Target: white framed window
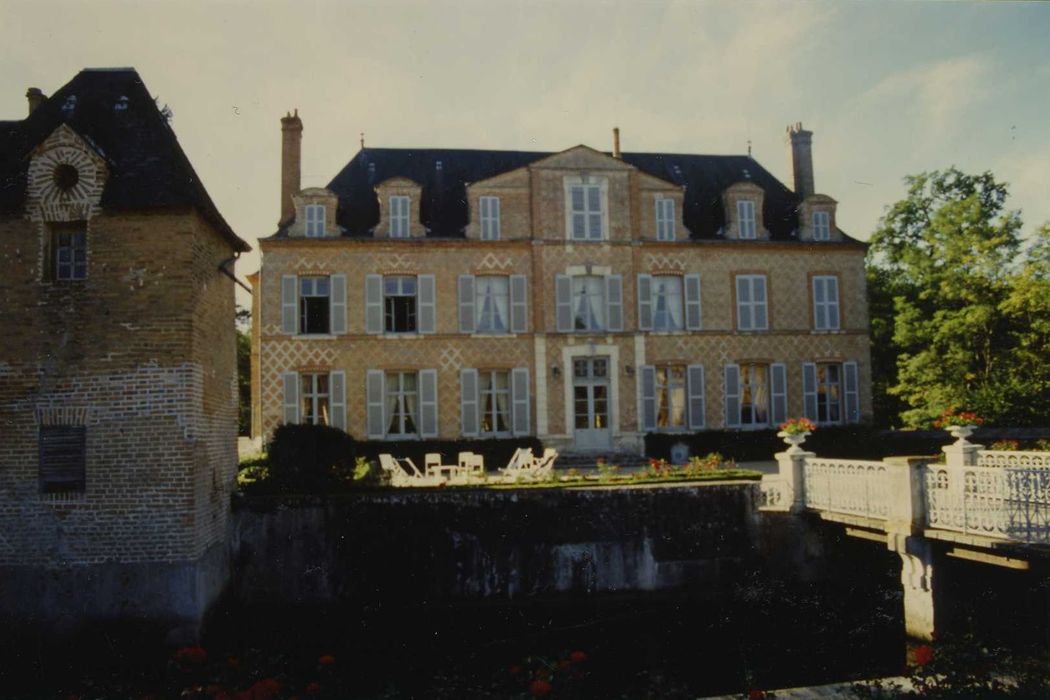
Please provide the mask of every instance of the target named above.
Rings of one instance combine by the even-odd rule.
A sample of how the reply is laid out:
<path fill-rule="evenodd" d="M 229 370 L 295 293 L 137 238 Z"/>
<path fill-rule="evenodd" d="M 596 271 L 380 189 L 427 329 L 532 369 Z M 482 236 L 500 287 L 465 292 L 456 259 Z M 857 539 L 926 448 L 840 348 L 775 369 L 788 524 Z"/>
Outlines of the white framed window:
<path fill-rule="evenodd" d="M 483 196 L 479 198 L 481 233 L 481 240 L 499 240 L 501 236 L 500 223 L 500 198 L 493 196 Z"/>
<path fill-rule="evenodd" d="M 392 238 L 409 238 L 410 201 L 410 197 L 398 195 L 389 197 L 389 236 Z"/>
<path fill-rule="evenodd" d="M 830 240 L 830 214 L 825 211 L 817 211 L 813 213 L 813 240 L 824 241 Z"/>
<path fill-rule="evenodd" d="M 657 240 L 664 241 L 675 241 L 675 213 L 674 200 L 670 198 L 658 198 L 655 200 L 656 228 Z"/>
<path fill-rule="evenodd" d="M 327 334 L 331 332 L 330 320 L 331 316 L 331 289 L 330 278 L 326 276 L 306 277 L 299 277 L 299 334 Z"/>
<path fill-rule="evenodd" d="M 388 420 L 386 433 L 388 436 L 401 437 L 418 435 L 418 397 L 417 372 L 394 371 L 385 373 L 386 407 L 386 413 Z"/>
<path fill-rule="evenodd" d="M 745 199 L 741 199 L 737 201 L 737 213 L 739 238 L 744 239 L 756 239 L 756 234 L 755 206 L 753 200 Z"/>
<path fill-rule="evenodd" d="M 683 329 L 683 284 L 682 277 L 675 275 L 654 275 L 651 279 L 653 324 L 652 328 L 656 331 L 678 331 Z"/>
<path fill-rule="evenodd" d="M 387 276 L 383 278 L 384 330 L 388 333 L 417 333 L 417 278 L 413 276 Z"/>
<path fill-rule="evenodd" d="M 605 189 L 602 182 L 593 182 L 588 178 L 582 177 L 570 182 L 566 186 L 568 235 L 571 240 L 580 241 L 593 241 L 605 239 Z"/>
<path fill-rule="evenodd" d="M 572 298 L 573 330 L 585 332 L 602 331 L 606 329 L 606 323 L 605 278 L 597 276 L 572 276 Z"/>
<path fill-rule="evenodd" d="M 765 275 L 736 275 L 736 284 L 737 329 L 743 331 L 764 330 L 768 329 L 767 287 Z"/>
<path fill-rule="evenodd" d="M 686 370 L 685 366 L 656 366 L 655 371 L 656 405 L 656 430 L 668 430 L 685 429 L 687 425 L 687 409 Z"/>
<path fill-rule="evenodd" d="M 307 204 L 305 207 L 305 233 L 306 237 L 324 237 L 326 233 L 326 206 L 318 204 Z"/>
<path fill-rule="evenodd" d="M 831 275 L 827 276 L 813 276 L 812 281 L 812 286 L 814 317 L 814 329 L 819 330 L 838 330 L 840 326 L 840 314 L 838 280 L 837 276 Z"/>
<path fill-rule="evenodd" d="M 855 423 L 860 420 L 858 364 L 854 361 L 837 362 L 803 363 L 804 412 L 807 417 L 819 424 L 832 424 Z"/>
<path fill-rule="evenodd" d="M 479 430 L 482 435 L 490 436 L 511 433 L 511 399 L 510 372 L 505 370 L 478 370 L 480 409 L 480 423 Z"/>
<path fill-rule="evenodd" d="M 300 423 L 320 425 L 330 425 L 330 402 L 329 373 L 302 373 L 300 377 Z"/>
<path fill-rule="evenodd" d="M 500 334 L 509 332 L 510 314 L 510 285 L 508 276 L 476 276 L 475 281 L 475 332 Z"/>
<path fill-rule="evenodd" d="M 61 281 L 82 280 L 86 278 L 86 231 L 79 225 L 74 227 L 64 226 L 59 226 L 52 230 L 51 236 L 53 251 L 52 268 L 54 280 Z"/>

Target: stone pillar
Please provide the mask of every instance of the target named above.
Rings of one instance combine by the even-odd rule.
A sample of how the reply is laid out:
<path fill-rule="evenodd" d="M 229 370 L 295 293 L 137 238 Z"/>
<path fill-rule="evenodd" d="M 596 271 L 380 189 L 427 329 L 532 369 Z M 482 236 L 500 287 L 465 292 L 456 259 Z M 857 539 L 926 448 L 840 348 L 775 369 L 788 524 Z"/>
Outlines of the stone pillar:
<path fill-rule="evenodd" d="M 905 628 L 907 636 L 913 639 L 924 641 L 933 641 L 935 634 L 935 606 L 933 553 L 931 543 L 924 538 L 894 534 L 889 534 L 889 547 L 899 554 L 902 564 L 901 575 Z"/>
<path fill-rule="evenodd" d="M 979 445 L 968 442 L 965 437 L 961 437 L 953 444 L 943 447 L 942 450 L 946 456 L 946 463 L 948 467 L 972 467 L 977 465 L 977 460 L 978 452 L 983 449 L 983 445 Z"/>
<path fill-rule="evenodd" d="M 928 458 L 906 457 L 890 457 L 883 460 L 886 465 L 888 481 L 889 510 L 886 524 L 887 532 L 909 535 L 921 535 L 926 522 L 925 501 L 925 475 Z"/>
<path fill-rule="evenodd" d="M 295 114 L 288 114 L 281 119 L 282 133 L 280 212 L 279 224 L 283 225 L 292 221 L 296 215 L 292 196 L 298 194 L 301 188 L 301 143 L 303 126 L 296 109 Z"/>
<path fill-rule="evenodd" d="M 791 512 L 799 512 L 805 509 L 806 505 L 805 482 L 805 463 L 807 459 L 815 457 L 815 453 L 805 451 L 797 445 L 792 445 L 787 451 L 776 453 L 774 456 L 778 463 L 780 477 L 791 486 L 792 494 Z"/>

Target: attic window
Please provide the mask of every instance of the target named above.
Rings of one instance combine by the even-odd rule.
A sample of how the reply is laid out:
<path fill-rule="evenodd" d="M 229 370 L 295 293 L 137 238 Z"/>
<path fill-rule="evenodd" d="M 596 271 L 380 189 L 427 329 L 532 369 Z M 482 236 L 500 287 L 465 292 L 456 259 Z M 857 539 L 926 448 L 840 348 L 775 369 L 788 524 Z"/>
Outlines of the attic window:
<path fill-rule="evenodd" d="M 128 96 L 120 96 L 117 101 L 114 105 L 114 111 L 120 112 L 122 111 L 126 111 L 128 106 Z"/>
<path fill-rule="evenodd" d="M 79 182 L 79 173 L 76 167 L 67 163 L 61 163 L 56 166 L 52 173 L 52 178 L 54 183 L 58 189 L 64 192 L 68 192 L 74 188 Z"/>
<path fill-rule="evenodd" d="M 71 95 L 67 97 L 67 98 L 62 108 L 63 113 L 72 114 L 75 110 L 77 102 L 77 99 L 75 95 Z"/>

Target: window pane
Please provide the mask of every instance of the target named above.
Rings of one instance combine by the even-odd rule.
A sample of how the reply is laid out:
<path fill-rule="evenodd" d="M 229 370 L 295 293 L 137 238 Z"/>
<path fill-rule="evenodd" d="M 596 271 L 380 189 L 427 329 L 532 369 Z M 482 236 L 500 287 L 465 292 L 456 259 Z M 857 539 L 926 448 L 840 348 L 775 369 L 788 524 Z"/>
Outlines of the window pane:
<path fill-rule="evenodd" d="M 584 195 L 582 186 L 574 186 L 571 188 L 572 206 L 572 210 L 576 212 L 584 211 Z"/>
<path fill-rule="evenodd" d="M 588 189 L 588 209 L 592 212 L 600 212 L 601 208 L 600 201 L 600 188 L 597 186 L 590 186 Z"/>

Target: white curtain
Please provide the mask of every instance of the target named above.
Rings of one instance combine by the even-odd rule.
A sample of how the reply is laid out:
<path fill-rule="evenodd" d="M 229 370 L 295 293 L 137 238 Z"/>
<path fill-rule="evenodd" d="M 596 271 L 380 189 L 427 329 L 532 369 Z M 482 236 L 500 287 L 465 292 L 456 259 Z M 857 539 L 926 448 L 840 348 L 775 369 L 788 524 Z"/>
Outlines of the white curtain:
<path fill-rule="evenodd" d="M 600 330 L 605 328 L 605 309 L 603 289 L 605 279 L 598 277 L 575 277 L 573 280 L 574 292 L 576 296 L 575 311 L 575 329 L 580 330 Z"/>
<path fill-rule="evenodd" d="M 477 331 L 502 332 L 507 331 L 508 308 L 509 300 L 508 279 L 504 277 L 492 277 L 478 276 L 475 281 L 476 289 Z"/>
<path fill-rule="evenodd" d="M 665 276 L 653 277 L 654 298 L 653 327 L 657 330 L 682 330 L 682 281 L 680 277 Z"/>
<path fill-rule="evenodd" d="M 496 399 L 496 421 L 495 430 L 499 432 L 510 432 L 509 423 L 510 419 L 509 412 L 510 393 L 509 388 L 508 374 L 504 372 L 494 373 L 494 391 Z"/>

